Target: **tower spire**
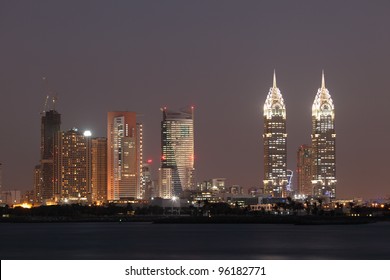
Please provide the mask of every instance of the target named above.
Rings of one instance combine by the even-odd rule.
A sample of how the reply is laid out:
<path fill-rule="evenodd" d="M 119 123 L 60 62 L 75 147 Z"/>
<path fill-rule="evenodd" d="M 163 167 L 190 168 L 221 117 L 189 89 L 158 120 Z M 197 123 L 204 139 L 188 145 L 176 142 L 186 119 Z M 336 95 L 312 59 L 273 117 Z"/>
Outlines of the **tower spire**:
<path fill-rule="evenodd" d="M 276 77 L 275 70 L 274 68 L 273 79 L 273 88 L 276 88 L 277 87 L 276 82 Z"/>
<path fill-rule="evenodd" d="M 322 82 L 321 89 L 325 89 L 325 81 L 324 74 L 324 70 L 322 70 Z"/>

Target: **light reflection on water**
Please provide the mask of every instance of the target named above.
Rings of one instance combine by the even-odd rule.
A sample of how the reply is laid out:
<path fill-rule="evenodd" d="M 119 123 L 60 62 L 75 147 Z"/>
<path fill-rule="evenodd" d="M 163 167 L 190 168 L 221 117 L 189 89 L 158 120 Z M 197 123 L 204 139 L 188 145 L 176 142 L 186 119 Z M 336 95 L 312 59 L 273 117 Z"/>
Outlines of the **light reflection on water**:
<path fill-rule="evenodd" d="M 182 224 L 112 223 L 64 223 L 8 224 L 2 223 L 0 227 L 0 259 L 390 259 L 390 223 L 381 223 L 361 225 L 333 225 L 311 226 L 279 225 L 249 224 Z"/>

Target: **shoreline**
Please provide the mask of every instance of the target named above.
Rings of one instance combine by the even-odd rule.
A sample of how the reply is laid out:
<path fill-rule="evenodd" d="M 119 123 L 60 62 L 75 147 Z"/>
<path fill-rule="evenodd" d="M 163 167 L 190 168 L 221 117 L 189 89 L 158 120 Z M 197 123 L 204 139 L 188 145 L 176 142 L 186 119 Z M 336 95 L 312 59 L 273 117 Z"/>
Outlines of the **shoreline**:
<path fill-rule="evenodd" d="M 305 225 L 347 225 L 366 224 L 386 221 L 390 222 L 390 217 L 362 217 L 340 216 L 279 216 L 261 215 L 259 216 L 215 216 L 211 217 L 195 216 L 118 216 L 96 217 L 68 217 L 62 216 L 58 217 L 22 216 L 18 217 L 0 218 L 0 224 L 3 223 L 93 223 L 97 222 L 128 223 L 140 223 L 163 224 L 282 224 Z"/>

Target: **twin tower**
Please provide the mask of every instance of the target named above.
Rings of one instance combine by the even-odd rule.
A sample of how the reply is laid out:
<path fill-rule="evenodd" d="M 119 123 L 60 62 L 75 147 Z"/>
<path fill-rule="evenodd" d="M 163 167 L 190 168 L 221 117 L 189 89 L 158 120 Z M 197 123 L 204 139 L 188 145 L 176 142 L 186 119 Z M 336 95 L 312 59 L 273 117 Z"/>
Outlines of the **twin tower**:
<path fill-rule="evenodd" d="M 306 177 L 306 180 L 298 181 L 298 187 L 294 192 L 298 194 L 317 197 L 326 197 L 330 199 L 334 199 L 336 195 L 336 137 L 334 125 L 335 119 L 334 105 L 331 96 L 325 86 L 325 82 L 324 73 L 322 73 L 322 83 L 316 94 L 312 107 L 312 123 L 311 146 L 305 146 L 308 151 L 302 155 L 308 159 L 304 160 L 306 166 L 298 166 L 298 178 Z M 264 195 L 271 197 L 286 197 L 293 194 L 293 190 L 288 189 L 287 166 L 287 142 L 286 119 L 286 106 L 282 95 L 276 83 L 276 76 L 274 71 L 273 84 L 268 93 L 264 106 L 264 131 L 263 135 L 264 147 Z M 306 186 L 300 185 L 306 182 Z"/>

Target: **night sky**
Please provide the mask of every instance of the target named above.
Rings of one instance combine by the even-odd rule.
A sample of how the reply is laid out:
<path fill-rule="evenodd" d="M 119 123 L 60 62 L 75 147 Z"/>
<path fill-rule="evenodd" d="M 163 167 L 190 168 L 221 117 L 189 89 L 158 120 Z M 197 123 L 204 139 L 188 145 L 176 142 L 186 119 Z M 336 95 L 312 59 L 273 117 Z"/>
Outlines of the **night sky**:
<path fill-rule="evenodd" d="M 273 70 L 276 69 L 277 83 L 285 100 L 287 112 L 288 150 L 288 168 L 296 170 L 296 150 L 302 144 L 310 144 L 311 122 L 311 106 L 321 82 L 321 70 L 325 71 L 326 85 L 334 101 L 336 113 L 337 153 L 337 197 L 342 198 L 353 197 L 376 198 L 390 195 L 389 178 L 390 164 L 389 93 L 390 37 L 390 1 L 185 1 L 0 1 L 0 161 L 3 165 L 3 184 L 6 189 L 32 189 L 34 165 L 39 164 L 40 128 L 40 113 L 43 108 L 46 93 L 42 77 L 46 76 L 52 89 L 58 94 L 57 110 L 62 114 L 62 131 L 74 127 L 93 130 L 93 136 L 106 136 L 106 117 L 108 111 L 126 110 L 139 112 L 139 121 L 144 123 L 145 159 L 153 158 L 155 168 L 159 166 L 161 106 L 174 110 L 189 105 L 195 105 L 195 165 L 198 181 L 225 176 L 230 184 L 239 184 L 244 187 L 260 186 L 263 178 L 263 123 L 262 108 L 272 81 Z"/>

